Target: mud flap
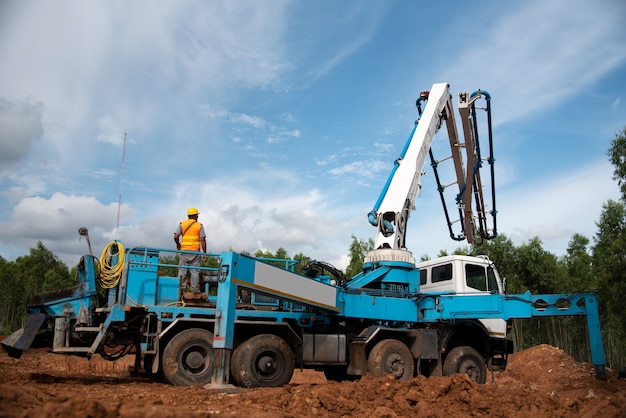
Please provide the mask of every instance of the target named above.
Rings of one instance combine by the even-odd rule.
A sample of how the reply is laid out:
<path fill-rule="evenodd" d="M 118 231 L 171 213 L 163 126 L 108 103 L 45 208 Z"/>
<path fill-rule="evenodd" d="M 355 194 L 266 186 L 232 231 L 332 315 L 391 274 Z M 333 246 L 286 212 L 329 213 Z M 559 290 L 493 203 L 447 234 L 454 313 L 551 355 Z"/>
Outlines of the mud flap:
<path fill-rule="evenodd" d="M 28 320 L 27 325 L 9 336 L 2 341 L 1 344 L 10 357 L 16 358 L 20 358 L 23 352 L 29 349 L 40 328 L 48 316 L 47 314 L 41 313 L 30 313 Z"/>
<path fill-rule="evenodd" d="M 353 341 L 350 345 L 350 362 L 347 369 L 347 373 L 350 375 L 363 376 L 367 374 L 368 370 L 367 361 L 367 357 L 365 349 L 366 347 L 366 341 Z"/>

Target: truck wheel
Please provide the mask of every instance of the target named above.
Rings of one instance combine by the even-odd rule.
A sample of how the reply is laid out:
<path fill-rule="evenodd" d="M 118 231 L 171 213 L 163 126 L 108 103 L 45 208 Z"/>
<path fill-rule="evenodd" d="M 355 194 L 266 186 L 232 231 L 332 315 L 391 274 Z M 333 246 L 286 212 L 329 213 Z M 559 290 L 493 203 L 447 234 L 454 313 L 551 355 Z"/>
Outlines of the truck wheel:
<path fill-rule="evenodd" d="M 270 334 L 262 334 L 253 337 L 243 343 L 236 349 L 231 358 L 231 372 L 235 382 L 246 388 L 261 387 L 278 387 L 286 384 L 291 380 L 295 365 L 295 360 L 293 352 L 287 343 L 280 337 Z"/>
<path fill-rule="evenodd" d="M 210 382 L 215 368 L 215 354 L 212 346 L 213 342 L 213 334 L 206 330 L 197 328 L 193 328 L 182 331 L 172 338 L 167 344 L 163 352 L 162 361 L 162 373 L 167 382 L 176 386 L 181 386 L 202 385 Z"/>
<path fill-rule="evenodd" d="M 414 369 L 414 360 L 412 354 L 406 345 L 399 340 L 391 339 L 387 339 L 379 342 L 372 349 L 368 357 L 368 369 L 371 374 L 376 377 L 382 377 L 387 374 L 391 374 L 398 380 L 407 380 L 413 377 Z"/>
<path fill-rule="evenodd" d="M 447 355 L 443 367 L 443 375 L 451 375 L 457 373 L 466 374 L 473 380 L 481 384 L 485 383 L 487 374 L 485 362 L 481 354 L 475 349 L 469 346 L 460 346 L 453 348 Z"/>
<path fill-rule="evenodd" d="M 235 366 L 239 364 L 239 354 L 241 353 L 241 349 L 242 345 L 238 345 L 233 351 L 231 355 L 230 364 L 230 378 L 233 383 L 238 386 L 243 386 L 243 383 L 239 379 L 239 375 L 237 372 L 237 366 Z"/>

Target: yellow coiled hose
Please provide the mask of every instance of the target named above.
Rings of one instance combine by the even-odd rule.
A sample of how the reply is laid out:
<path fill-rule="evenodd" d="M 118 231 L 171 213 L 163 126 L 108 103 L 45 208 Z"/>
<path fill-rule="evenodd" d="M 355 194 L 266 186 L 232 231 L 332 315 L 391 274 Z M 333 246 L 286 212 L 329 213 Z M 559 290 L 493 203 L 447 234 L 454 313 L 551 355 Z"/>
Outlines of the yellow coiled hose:
<path fill-rule="evenodd" d="M 98 277 L 98 283 L 101 288 L 110 289 L 116 286 L 121 278 L 124 266 L 125 251 L 120 241 L 114 241 L 107 244 L 103 250 L 100 259 L 100 273 Z"/>

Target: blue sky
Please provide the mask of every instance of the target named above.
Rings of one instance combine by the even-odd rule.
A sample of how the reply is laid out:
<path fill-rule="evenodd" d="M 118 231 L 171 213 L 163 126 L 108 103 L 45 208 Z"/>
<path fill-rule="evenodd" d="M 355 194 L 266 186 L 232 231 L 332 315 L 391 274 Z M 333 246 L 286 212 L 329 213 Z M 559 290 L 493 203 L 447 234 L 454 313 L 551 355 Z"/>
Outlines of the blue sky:
<path fill-rule="evenodd" d="M 336 1 L 6 1 L 0 3 L 0 255 L 9 260 L 25 254 L 39 241 L 72 267 L 88 249 L 76 233 L 80 226 L 88 227 L 95 254 L 115 238 L 127 246 L 173 247 L 172 233 L 189 206 L 196 206 L 207 231 L 209 252 L 286 248 L 290 255 L 300 252 L 345 268 L 352 234 L 361 239 L 375 238 L 375 230 L 366 220 L 416 119 L 415 98 L 434 83 L 449 82 L 452 93 L 485 89 L 492 95 L 499 231 L 519 245 L 538 235 L 547 250 L 562 256 L 574 232 L 593 238 L 603 202 L 620 197 L 606 155 L 611 140 L 626 124 L 626 3 L 619 0 L 502 2 Z M 422 193 L 409 222 L 408 246 L 417 258 L 462 246 L 449 238 L 432 175 L 424 176 Z M 446 139 L 438 134 L 433 147 Z M 123 166 L 124 132 L 127 136 Z"/>

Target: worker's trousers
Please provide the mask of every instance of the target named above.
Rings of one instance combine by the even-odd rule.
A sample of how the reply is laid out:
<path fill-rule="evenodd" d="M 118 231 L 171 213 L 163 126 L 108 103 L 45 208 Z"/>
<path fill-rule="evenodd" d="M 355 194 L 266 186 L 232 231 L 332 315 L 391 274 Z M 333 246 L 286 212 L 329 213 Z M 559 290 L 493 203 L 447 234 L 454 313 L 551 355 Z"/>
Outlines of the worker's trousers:
<path fill-rule="evenodd" d="M 187 273 L 189 273 L 190 281 L 190 292 L 200 292 L 200 270 L 192 267 L 199 267 L 201 256 L 196 254 L 189 254 L 181 253 L 179 256 L 179 264 L 178 275 L 180 279 L 180 285 L 182 290 L 185 290 L 187 283 Z"/>

